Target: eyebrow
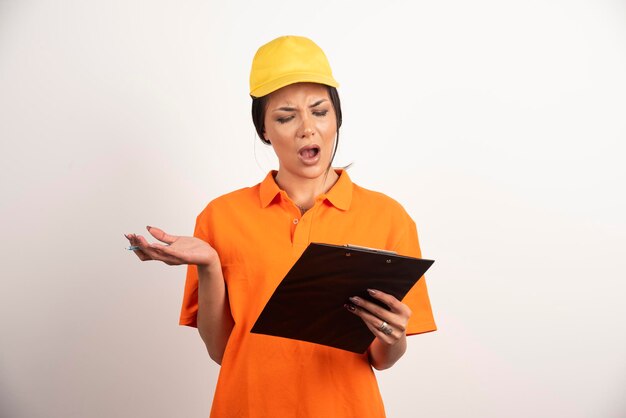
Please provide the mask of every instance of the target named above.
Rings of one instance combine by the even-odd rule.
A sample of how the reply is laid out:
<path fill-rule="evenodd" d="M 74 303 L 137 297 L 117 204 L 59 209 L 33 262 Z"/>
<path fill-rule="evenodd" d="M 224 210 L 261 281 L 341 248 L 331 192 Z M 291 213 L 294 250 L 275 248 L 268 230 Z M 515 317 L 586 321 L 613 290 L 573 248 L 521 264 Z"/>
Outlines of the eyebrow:
<path fill-rule="evenodd" d="M 289 112 L 298 110 L 294 107 L 286 106 L 285 106 L 278 108 L 274 109 L 274 111 L 286 111 Z M 321 99 L 309 106 L 309 108 L 314 108 L 328 100 L 326 99 Z"/>

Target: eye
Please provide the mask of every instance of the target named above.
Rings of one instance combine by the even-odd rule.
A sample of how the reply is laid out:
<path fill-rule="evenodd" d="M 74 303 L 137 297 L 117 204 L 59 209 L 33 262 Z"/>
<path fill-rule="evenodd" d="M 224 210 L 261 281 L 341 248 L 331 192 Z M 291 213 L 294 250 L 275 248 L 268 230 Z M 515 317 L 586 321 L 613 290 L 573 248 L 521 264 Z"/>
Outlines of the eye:
<path fill-rule="evenodd" d="M 288 122 L 293 119 L 293 116 L 287 116 L 285 117 L 281 117 L 276 119 L 277 122 L 281 124 L 284 124 Z"/>
<path fill-rule="evenodd" d="M 328 111 L 329 110 L 321 110 L 317 111 L 313 111 L 313 115 L 320 117 L 323 117 L 327 115 Z"/>

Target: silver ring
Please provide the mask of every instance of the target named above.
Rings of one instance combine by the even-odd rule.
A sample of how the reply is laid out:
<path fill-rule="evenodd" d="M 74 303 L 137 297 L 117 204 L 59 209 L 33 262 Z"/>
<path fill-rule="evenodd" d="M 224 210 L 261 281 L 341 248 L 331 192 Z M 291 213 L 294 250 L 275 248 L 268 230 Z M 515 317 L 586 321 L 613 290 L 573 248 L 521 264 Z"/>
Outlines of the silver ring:
<path fill-rule="evenodd" d="M 379 327 L 379 330 L 386 335 L 391 335 L 393 331 L 394 330 L 390 327 L 388 325 L 384 320 Z"/>

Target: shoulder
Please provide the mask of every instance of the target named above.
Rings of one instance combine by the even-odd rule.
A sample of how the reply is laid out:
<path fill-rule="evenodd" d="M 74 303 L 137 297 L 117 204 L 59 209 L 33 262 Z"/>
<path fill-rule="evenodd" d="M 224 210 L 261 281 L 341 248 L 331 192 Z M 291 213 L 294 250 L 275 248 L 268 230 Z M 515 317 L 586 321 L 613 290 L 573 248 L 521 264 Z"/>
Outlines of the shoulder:
<path fill-rule="evenodd" d="M 412 220 L 403 206 L 403 205 L 393 198 L 383 193 L 365 188 L 353 183 L 353 192 L 351 209 L 363 211 L 381 216 L 387 216 L 404 221 L 412 221 Z"/>
<path fill-rule="evenodd" d="M 389 249 L 403 255 L 415 255 L 420 253 L 416 235 L 417 231 L 416 225 L 401 203 L 386 194 L 359 186 L 354 184 L 351 204 L 349 210 L 358 225 L 367 225 L 367 228 L 357 228 L 364 230 L 366 235 L 363 242 L 370 242 L 374 245 L 363 245 Z"/>
<path fill-rule="evenodd" d="M 235 212 L 240 212 L 247 208 L 256 207 L 260 207 L 259 194 L 259 183 L 258 185 L 243 188 L 224 194 L 210 201 L 198 216 L 198 219 L 202 219 L 204 220 L 215 217 L 226 216 Z"/>

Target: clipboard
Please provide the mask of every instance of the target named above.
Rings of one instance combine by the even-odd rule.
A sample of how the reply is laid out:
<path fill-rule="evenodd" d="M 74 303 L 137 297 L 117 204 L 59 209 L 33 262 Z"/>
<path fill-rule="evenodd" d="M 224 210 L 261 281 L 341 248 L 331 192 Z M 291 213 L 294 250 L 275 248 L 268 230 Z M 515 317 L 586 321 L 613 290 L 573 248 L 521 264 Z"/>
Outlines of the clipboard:
<path fill-rule="evenodd" d="M 364 353 L 375 338 L 360 318 L 345 309 L 344 304 L 349 303 L 349 297 L 358 296 L 387 308 L 367 293 L 368 287 L 394 295 L 400 301 L 435 261 L 404 256 L 387 251 L 355 246 L 345 246 L 317 243 L 311 243 L 292 267 L 273 293 L 251 330 L 252 333 L 288 338 L 320 344 L 357 353 Z"/>

